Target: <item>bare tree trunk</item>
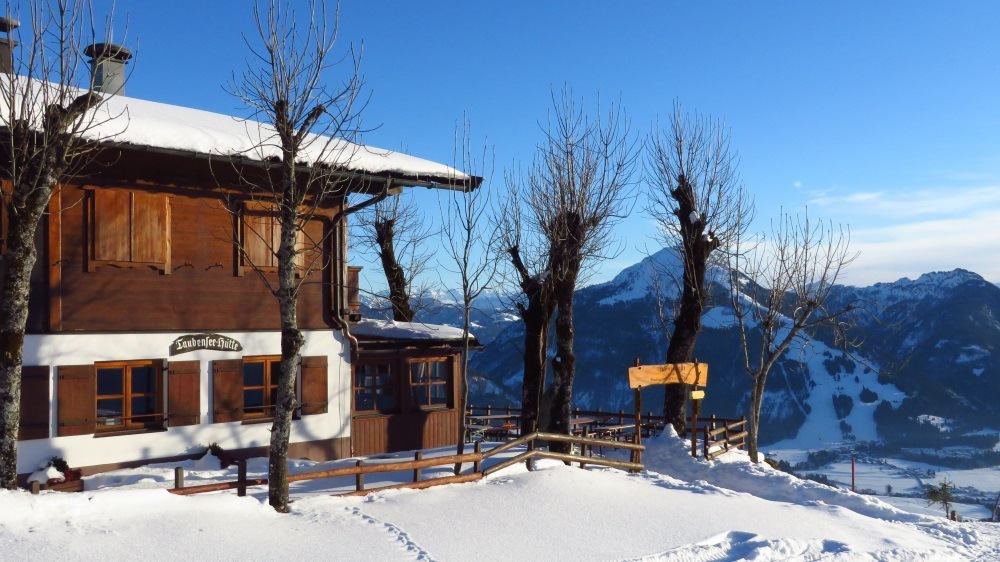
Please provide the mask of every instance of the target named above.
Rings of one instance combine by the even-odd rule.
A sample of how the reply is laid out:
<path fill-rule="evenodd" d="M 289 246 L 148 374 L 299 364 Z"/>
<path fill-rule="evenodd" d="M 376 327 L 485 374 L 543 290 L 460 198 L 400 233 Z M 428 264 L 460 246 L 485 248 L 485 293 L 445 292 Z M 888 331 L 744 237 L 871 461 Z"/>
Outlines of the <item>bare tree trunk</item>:
<path fill-rule="evenodd" d="M 753 389 L 751 395 L 750 410 L 748 420 L 750 427 L 747 438 L 747 449 L 751 460 L 756 463 L 758 456 L 758 441 L 763 395 L 766 378 L 764 377 L 753 379 Z"/>
<path fill-rule="evenodd" d="M 20 417 L 21 375 L 23 356 L 23 346 L 29 307 L 30 279 L 31 272 L 37 260 L 37 250 L 35 244 L 35 233 L 54 186 L 54 179 L 49 177 L 50 183 L 33 190 L 27 195 L 15 192 L 11 199 L 23 210 L 19 213 L 9 213 L 8 248 L 0 265 L 0 487 L 13 490 L 17 485 L 17 446 Z"/>
<path fill-rule="evenodd" d="M 269 452 L 269 503 L 277 512 L 288 513 L 289 487 L 287 479 L 287 455 L 290 438 L 291 420 L 296 407 L 295 384 L 299 353 L 305 340 L 297 324 L 297 285 L 295 277 L 295 245 L 298 228 L 294 203 L 286 203 L 296 201 L 293 161 L 288 157 L 283 167 L 285 196 L 279 212 L 281 228 L 281 235 L 278 253 L 278 299 L 282 334 L 280 371 Z"/>
<path fill-rule="evenodd" d="M 556 298 L 558 311 L 555 321 L 556 355 L 553 361 L 553 398 L 550 410 L 550 418 L 552 422 L 551 431 L 568 435 L 571 433 L 572 392 L 575 376 L 573 296 L 575 283 L 561 284 Z M 553 443 L 550 447 L 557 451 L 569 452 L 571 445 L 567 443 Z"/>
<path fill-rule="evenodd" d="M 374 225 L 376 234 L 375 238 L 379 249 L 379 255 L 389 288 L 389 299 L 392 307 L 393 319 L 399 322 L 412 322 L 415 316 L 410 304 L 409 295 L 407 291 L 407 281 L 404 270 L 399 264 L 395 254 L 394 243 L 394 235 L 395 221 L 391 219 L 380 221 L 375 220 Z"/>

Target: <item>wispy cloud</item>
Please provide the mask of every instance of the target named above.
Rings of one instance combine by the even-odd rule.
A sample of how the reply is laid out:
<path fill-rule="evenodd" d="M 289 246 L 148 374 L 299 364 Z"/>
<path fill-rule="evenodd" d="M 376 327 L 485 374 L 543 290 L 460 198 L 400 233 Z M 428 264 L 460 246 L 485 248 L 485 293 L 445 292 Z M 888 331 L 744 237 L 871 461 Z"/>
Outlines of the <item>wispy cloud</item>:
<path fill-rule="evenodd" d="M 825 214 L 831 213 L 840 215 L 847 211 L 852 215 L 860 217 L 877 216 L 887 219 L 924 216 L 937 217 L 956 215 L 973 212 L 987 206 L 1000 206 L 1000 187 L 992 186 L 970 188 L 954 188 L 924 189 L 909 191 L 904 190 L 865 192 L 838 193 L 833 190 L 813 197 L 808 204 L 819 208 Z"/>

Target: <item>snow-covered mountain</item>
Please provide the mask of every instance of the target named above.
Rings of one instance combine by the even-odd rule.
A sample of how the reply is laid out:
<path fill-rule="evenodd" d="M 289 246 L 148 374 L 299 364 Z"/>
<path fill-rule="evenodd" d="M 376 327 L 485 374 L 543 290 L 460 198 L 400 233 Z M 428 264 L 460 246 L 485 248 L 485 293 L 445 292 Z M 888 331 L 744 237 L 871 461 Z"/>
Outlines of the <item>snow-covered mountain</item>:
<path fill-rule="evenodd" d="M 817 448 L 837 442 L 864 442 L 881 440 L 887 447 L 919 447 L 931 449 L 950 445 L 991 451 L 997 443 L 1000 424 L 1000 288 L 965 270 L 955 270 L 866 287 L 837 287 L 833 300 L 862 299 L 872 313 L 858 316 L 858 327 L 851 336 L 864 341 L 858 359 L 841 351 L 827 335 L 820 334 L 788 352 L 770 374 L 764 408 L 762 442 Z M 656 310 L 656 294 L 672 284 L 661 271 L 679 268 L 676 253 L 665 249 L 622 271 L 612 281 L 580 289 L 575 297 L 577 372 L 573 402 L 584 409 L 633 410 L 633 396 L 627 385 L 627 369 L 636 357 L 644 364 L 663 363 L 666 342 Z M 698 360 L 711 365 L 704 412 L 727 416 L 742 415 L 748 404 L 749 380 L 741 365 L 739 341 L 724 285 L 714 283 L 715 302 L 705 314 L 704 327 L 695 350 Z M 473 359 L 472 400 L 476 403 L 518 403 L 520 394 L 522 326 L 514 322 Z M 651 387 L 643 393 L 645 409 L 659 410 L 663 392 Z"/>

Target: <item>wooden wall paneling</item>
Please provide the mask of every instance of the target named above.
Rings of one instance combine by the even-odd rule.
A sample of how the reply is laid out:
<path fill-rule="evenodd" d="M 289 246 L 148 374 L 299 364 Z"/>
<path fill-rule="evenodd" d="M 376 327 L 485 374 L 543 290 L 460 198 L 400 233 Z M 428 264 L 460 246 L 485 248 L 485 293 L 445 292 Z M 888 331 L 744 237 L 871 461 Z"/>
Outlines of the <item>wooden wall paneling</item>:
<path fill-rule="evenodd" d="M 57 436 L 67 436 L 93 434 L 96 430 L 96 385 L 94 364 L 73 366 L 58 366 L 57 371 Z"/>
<path fill-rule="evenodd" d="M 47 252 L 45 259 L 40 261 L 48 264 L 48 329 L 53 332 L 62 331 L 62 300 L 61 295 L 62 273 L 62 218 L 63 214 L 62 201 L 62 185 L 53 194 L 50 201 L 47 220 L 48 220 Z"/>
<path fill-rule="evenodd" d="M 197 425 L 201 423 L 200 412 L 200 361 L 172 361 L 167 363 L 167 426 L 174 427 L 192 425 Z"/>
<path fill-rule="evenodd" d="M 212 423 L 239 421 L 243 420 L 243 359 L 213 361 L 213 418 Z"/>
<path fill-rule="evenodd" d="M 50 400 L 50 370 L 48 366 L 23 366 L 21 377 L 20 419 L 18 440 L 45 439 L 49 438 Z"/>

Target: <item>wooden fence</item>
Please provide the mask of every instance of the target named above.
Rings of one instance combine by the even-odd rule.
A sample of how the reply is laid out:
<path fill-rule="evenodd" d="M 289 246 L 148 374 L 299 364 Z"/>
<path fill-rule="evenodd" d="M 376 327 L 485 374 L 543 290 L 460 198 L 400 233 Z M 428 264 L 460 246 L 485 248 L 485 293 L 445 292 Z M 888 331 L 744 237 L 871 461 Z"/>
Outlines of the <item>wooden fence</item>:
<path fill-rule="evenodd" d="M 529 470 L 534 470 L 534 458 L 546 458 L 560 460 L 567 463 L 578 462 L 582 468 L 588 465 L 604 466 L 637 472 L 643 470 L 640 453 L 646 448 L 640 444 L 625 442 L 614 442 L 586 437 L 536 432 L 507 442 L 486 452 L 482 452 L 482 442 L 477 442 L 473 453 L 424 458 L 421 452 L 416 452 L 413 460 L 368 464 L 361 460 L 356 461 L 355 465 L 314 472 L 293 474 L 288 476 L 289 483 L 294 482 L 348 476 L 355 476 L 355 490 L 334 495 L 350 496 L 367 494 L 379 490 L 406 488 L 425 488 L 438 485 L 476 481 L 506 467 L 525 462 Z M 183 470 L 179 467 L 175 469 L 175 486 L 168 492 L 179 495 L 188 495 L 234 489 L 241 496 L 245 495 L 248 487 L 266 485 L 268 478 L 247 479 L 246 474 L 246 460 L 237 461 L 239 477 L 234 481 L 184 487 Z M 374 488 L 365 488 L 365 474 L 412 471 L 411 481 Z M 471 473 L 423 479 L 421 469 L 440 466 L 452 466 L 471 462 L 473 468 Z M 632 460 L 627 462 L 585 455 L 594 446 L 631 450 L 633 454 Z M 538 441 L 561 442 L 579 445 L 581 454 L 561 453 L 544 450 L 537 446 Z M 495 456 L 521 445 L 526 446 L 526 451 L 483 470 L 483 462 Z"/>

